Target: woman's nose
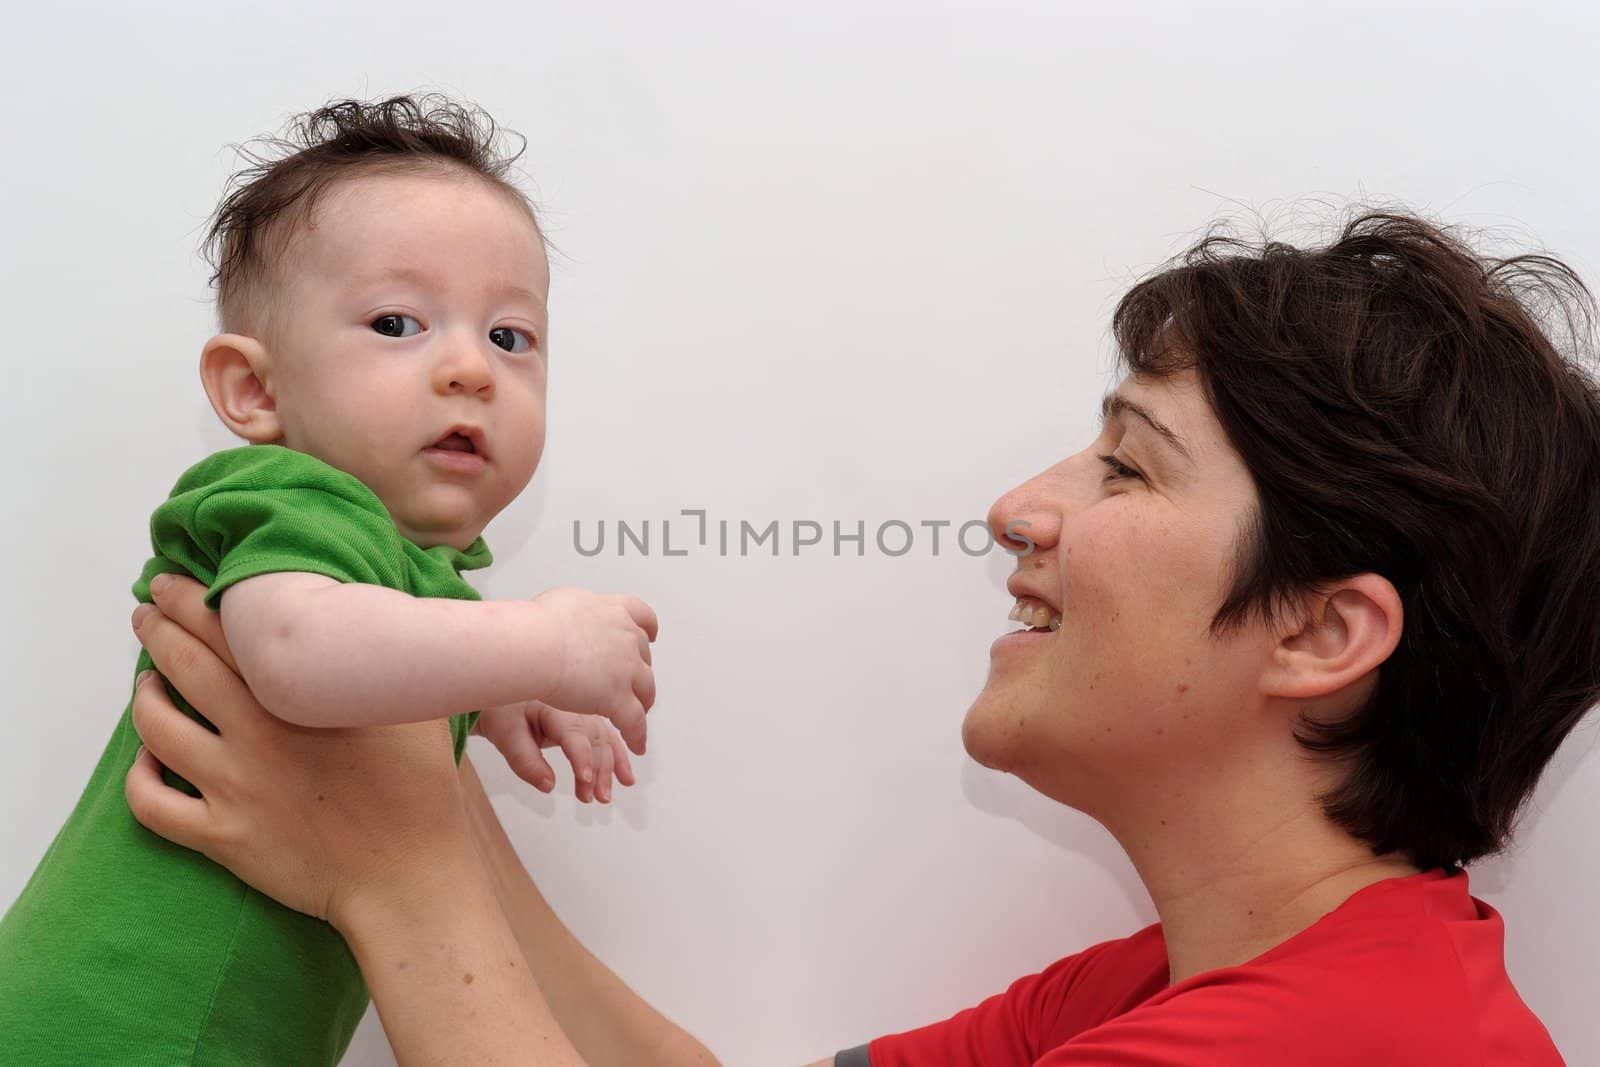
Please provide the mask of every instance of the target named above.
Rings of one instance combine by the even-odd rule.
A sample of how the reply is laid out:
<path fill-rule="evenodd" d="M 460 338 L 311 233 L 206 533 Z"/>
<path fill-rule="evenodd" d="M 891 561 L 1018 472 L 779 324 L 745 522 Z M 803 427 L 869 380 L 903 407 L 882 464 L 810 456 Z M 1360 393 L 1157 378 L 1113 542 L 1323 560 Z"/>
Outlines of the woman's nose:
<path fill-rule="evenodd" d="M 1054 547 L 1060 534 L 1061 512 L 1057 502 L 1053 500 L 1042 475 L 1011 489 L 994 502 L 988 513 L 987 522 L 996 542 L 1013 552 L 1024 553 Z"/>

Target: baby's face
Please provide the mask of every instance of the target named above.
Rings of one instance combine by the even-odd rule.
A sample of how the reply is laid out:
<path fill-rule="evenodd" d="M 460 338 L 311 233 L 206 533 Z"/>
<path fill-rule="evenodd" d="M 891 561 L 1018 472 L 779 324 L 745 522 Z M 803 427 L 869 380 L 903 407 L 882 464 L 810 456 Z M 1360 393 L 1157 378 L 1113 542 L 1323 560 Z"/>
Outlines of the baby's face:
<path fill-rule="evenodd" d="M 542 240 L 527 213 L 507 195 L 472 176 L 372 175 L 339 182 L 319 200 L 310 226 L 300 228 L 288 249 L 276 323 L 270 342 L 271 383 L 285 444 L 359 477 L 383 501 L 402 534 L 424 547 L 445 544 L 464 549 L 528 483 L 541 457 L 545 431 L 548 265 Z M 462 439 L 446 440 L 454 429 L 466 427 L 473 452 L 458 451 Z"/>

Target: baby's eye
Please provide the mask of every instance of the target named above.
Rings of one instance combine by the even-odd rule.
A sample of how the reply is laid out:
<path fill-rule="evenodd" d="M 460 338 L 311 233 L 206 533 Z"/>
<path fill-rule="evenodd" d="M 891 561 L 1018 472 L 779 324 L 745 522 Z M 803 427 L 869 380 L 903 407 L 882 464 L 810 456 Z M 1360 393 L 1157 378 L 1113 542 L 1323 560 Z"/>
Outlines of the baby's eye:
<path fill-rule="evenodd" d="M 421 332 L 421 326 L 419 321 L 413 317 L 400 314 L 386 314 L 373 320 L 371 326 L 377 332 L 386 336 L 395 337 L 409 337 Z M 408 331 L 404 325 L 409 322 L 417 328 Z"/>
<path fill-rule="evenodd" d="M 534 336 L 526 331 L 508 327 L 501 327 L 490 331 L 489 337 L 493 343 L 511 353 L 520 353 L 525 352 L 532 348 L 536 342 Z M 518 337 L 522 342 L 522 347 L 516 347 Z"/>

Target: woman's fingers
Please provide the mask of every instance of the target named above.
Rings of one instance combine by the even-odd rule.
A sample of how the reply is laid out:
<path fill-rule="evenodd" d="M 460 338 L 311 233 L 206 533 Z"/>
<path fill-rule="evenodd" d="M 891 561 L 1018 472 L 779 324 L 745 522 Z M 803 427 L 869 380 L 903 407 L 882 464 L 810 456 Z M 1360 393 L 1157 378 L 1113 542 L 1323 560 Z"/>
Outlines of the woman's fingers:
<path fill-rule="evenodd" d="M 220 731 L 215 736 L 171 706 L 161 687 L 148 678 L 135 694 L 135 722 L 155 751 L 167 754 L 175 772 L 195 783 L 204 798 L 191 798 L 164 784 L 155 755 L 141 754 L 125 780 L 126 798 L 137 819 L 156 833 L 201 852 L 284 905 L 341 926 L 360 902 L 380 899 L 396 885 L 395 872 L 469 862 L 470 851 L 447 722 L 443 718 L 411 725 L 316 731 L 284 723 L 265 711 L 218 651 L 152 604 L 143 607 L 134 628 L 157 668 Z M 170 601 L 170 586 L 160 596 L 202 633 L 213 620 L 193 612 L 191 590 Z"/>
<path fill-rule="evenodd" d="M 245 707 L 264 714 L 240 676 L 202 640 L 165 615 L 159 606 L 141 605 L 152 609 L 135 619 L 133 625 L 139 640 L 149 653 L 157 669 L 168 678 L 191 705 L 203 710 L 209 720 L 222 732 L 247 720 L 241 712 Z"/>
<path fill-rule="evenodd" d="M 238 667 L 232 655 L 222 628 L 220 614 L 205 606 L 206 586 L 191 577 L 175 574 L 165 574 L 152 579 L 150 586 L 152 599 L 164 614 L 207 645 L 234 673 L 238 673 Z"/>
<path fill-rule="evenodd" d="M 204 794 L 207 790 L 204 783 L 210 773 L 215 773 L 221 743 L 217 736 L 183 713 L 171 700 L 158 676 L 148 672 L 137 683 L 132 706 L 133 725 L 144 745 L 159 763 L 196 785 Z"/>
<path fill-rule="evenodd" d="M 142 747 L 125 778 L 125 795 L 131 811 L 137 821 L 150 830 L 185 847 L 202 851 L 209 840 L 206 826 L 208 817 L 207 805 L 204 799 L 192 797 L 166 785 L 162 777 L 161 766 L 148 749 Z"/>

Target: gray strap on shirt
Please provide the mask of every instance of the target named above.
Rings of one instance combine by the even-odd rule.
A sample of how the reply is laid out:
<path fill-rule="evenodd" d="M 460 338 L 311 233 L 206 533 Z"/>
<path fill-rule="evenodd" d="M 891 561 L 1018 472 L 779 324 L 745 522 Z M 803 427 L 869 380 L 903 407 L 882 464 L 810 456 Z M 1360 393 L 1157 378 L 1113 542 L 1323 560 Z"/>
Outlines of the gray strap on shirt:
<path fill-rule="evenodd" d="M 862 1045 L 857 1047 L 841 1051 L 836 1054 L 833 1067 L 871 1067 L 867 1045 Z"/>

